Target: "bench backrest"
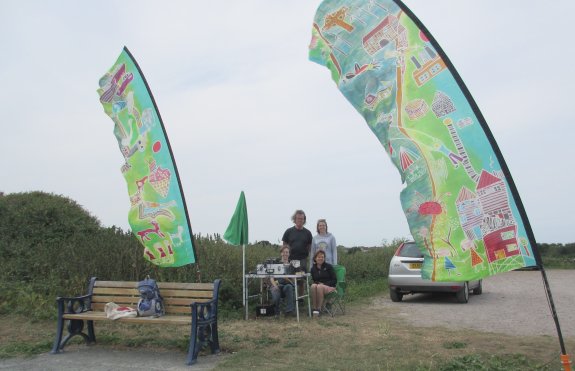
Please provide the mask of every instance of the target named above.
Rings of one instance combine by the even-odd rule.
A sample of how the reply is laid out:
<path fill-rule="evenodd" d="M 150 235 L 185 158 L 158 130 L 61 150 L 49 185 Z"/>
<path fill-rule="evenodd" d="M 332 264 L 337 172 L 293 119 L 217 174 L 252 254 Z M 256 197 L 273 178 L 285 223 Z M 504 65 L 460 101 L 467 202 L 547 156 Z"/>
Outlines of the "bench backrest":
<path fill-rule="evenodd" d="M 193 302 L 206 302 L 212 299 L 214 294 L 214 283 L 188 283 L 158 282 L 159 289 L 164 301 L 165 313 L 178 315 L 190 313 L 190 304 Z M 138 282 L 128 281 L 104 281 L 92 279 L 91 284 L 92 302 L 92 310 L 97 311 L 104 311 L 105 304 L 109 302 L 113 302 L 121 306 L 128 306 L 133 308 L 137 308 L 137 304 L 140 298 L 140 294 L 137 289 Z"/>

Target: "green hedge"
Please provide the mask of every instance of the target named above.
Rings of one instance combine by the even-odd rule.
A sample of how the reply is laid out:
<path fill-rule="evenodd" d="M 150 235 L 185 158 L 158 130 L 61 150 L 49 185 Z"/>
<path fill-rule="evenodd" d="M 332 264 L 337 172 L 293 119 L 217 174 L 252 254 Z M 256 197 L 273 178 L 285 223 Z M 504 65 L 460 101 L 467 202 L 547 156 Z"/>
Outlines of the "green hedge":
<path fill-rule="evenodd" d="M 234 310 L 242 307 L 242 248 L 226 244 L 219 236 L 195 236 L 198 264 L 175 268 L 159 268 L 143 259 L 143 247 L 132 234 L 115 227 L 103 228 L 98 220 L 73 201 L 65 197 L 39 192 L 0 195 L 0 213 L 4 221 L 0 226 L 0 252 L 3 258 L 0 273 L 0 313 L 12 312 L 35 316 L 53 316 L 55 312 L 54 299 L 58 296 L 80 295 L 85 293 L 89 277 L 94 276 L 108 280 L 127 280 L 138 281 L 149 275 L 160 281 L 189 282 L 210 282 L 217 278 L 223 279 L 220 293 L 222 309 Z M 348 281 L 357 282 L 386 277 L 393 246 L 363 252 L 358 249 L 339 249 L 340 263 L 348 268 Z M 264 262 L 267 258 L 279 256 L 279 245 L 255 244 L 246 247 L 246 268 L 253 271 L 258 263 Z"/>
<path fill-rule="evenodd" d="M 175 268 L 159 268 L 143 259 L 143 248 L 132 234 L 115 227 L 103 228 L 100 222 L 74 201 L 62 196 L 40 192 L 0 195 L 0 257 L 0 313 L 14 312 L 34 316 L 55 316 L 55 297 L 85 294 L 89 277 L 96 276 L 102 279 L 139 281 L 148 275 L 161 281 L 188 282 L 210 282 L 217 278 L 222 279 L 221 294 L 221 307 L 227 311 L 235 311 L 242 307 L 242 247 L 228 245 L 217 234 L 213 236 L 195 235 L 198 264 Z M 339 263 L 346 267 L 350 298 L 384 290 L 390 261 L 395 249 L 404 240 L 395 238 L 391 243 L 383 242 L 384 247 L 365 249 L 357 247 L 347 249 L 340 246 L 338 252 Z M 540 244 L 539 248 L 546 267 L 575 268 L 575 244 Z M 248 271 L 254 271 L 257 264 L 264 262 L 267 258 L 279 256 L 279 246 L 264 243 L 246 246 L 246 266 Z"/>

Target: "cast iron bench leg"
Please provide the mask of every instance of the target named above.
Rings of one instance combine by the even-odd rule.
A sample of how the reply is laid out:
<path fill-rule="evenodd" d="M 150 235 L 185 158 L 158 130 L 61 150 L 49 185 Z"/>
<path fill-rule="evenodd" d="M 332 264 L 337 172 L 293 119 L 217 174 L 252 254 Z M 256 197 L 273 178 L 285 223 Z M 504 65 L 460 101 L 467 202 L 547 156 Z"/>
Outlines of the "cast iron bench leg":
<path fill-rule="evenodd" d="M 94 321 L 89 320 L 88 322 L 87 320 L 88 334 L 88 342 L 91 344 L 96 343 L 96 339 L 94 329 Z"/>
<path fill-rule="evenodd" d="M 68 320 L 68 335 L 65 337 L 60 346 L 60 350 L 64 349 L 65 346 L 70 339 L 75 336 L 78 335 L 82 336 L 86 344 L 90 344 L 90 339 L 88 335 L 83 332 L 84 324 L 84 320 Z"/>
<path fill-rule="evenodd" d="M 211 332 L 212 336 L 211 349 L 212 354 L 215 354 L 220 353 L 219 340 L 218 335 L 217 322 L 214 322 L 211 326 L 212 331 Z"/>
<path fill-rule="evenodd" d="M 199 352 L 199 344 L 197 344 L 197 309 L 194 305 L 192 308 L 192 322 L 191 327 L 190 340 L 186 362 L 187 365 L 193 365 L 197 360 L 197 356 Z"/>
<path fill-rule="evenodd" d="M 52 349 L 50 353 L 55 354 L 59 353 L 60 349 L 61 340 L 62 340 L 63 331 L 63 327 L 64 323 L 63 319 L 59 314 L 57 322 L 57 331 L 56 336 Z"/>

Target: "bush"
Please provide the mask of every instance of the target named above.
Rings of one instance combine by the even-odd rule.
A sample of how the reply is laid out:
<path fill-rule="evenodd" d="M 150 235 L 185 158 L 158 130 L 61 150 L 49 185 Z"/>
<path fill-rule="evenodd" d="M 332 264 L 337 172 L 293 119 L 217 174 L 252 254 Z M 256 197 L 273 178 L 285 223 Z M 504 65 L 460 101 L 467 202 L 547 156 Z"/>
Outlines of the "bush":
<path fill-rule="evenodd" d="M 218 234 L 211 236 L 194 235 L 198 263 L 176 268 L 160 268 L 143 259 L 143 247 L 132 234 L 116 227 L 103 228 L 100 222 L 75 202 L 65 197 L 41 192 L 32 192 L 0 196 L 0 215 L 4 216 L 0 227 L 0 251 L 2 258 L 2 266 L 0 270 L 0 313 L 14 312 L 39 317 L 55 315 L 55 297 L 85 294 L 89 277 L 96 276 L 101 279 L 139 281 L 148 275 L 160 281 L 189 282 L 210 282 L 219 277 L 222 281 L 220 296 L 222 309 L 229 314 L 242 308 L 242 247 L 227 245 Z M 390 243 L 384 242 L 383 247 L 366 249 L 357 247 L 350 249 L 338 247 L 339 263 L 347 268 L 348 298 L 352 299 L 371 295 L 385 289 L 390 260 L 397 247 L 404 239 L 395 239 Z M 279 246 L 268 243 L 257 243 L 246 247 L 246 268 L 248 272 L 255 270 L 256 265 L 271 257 L 279 257 Z M 573 265 L 575 254 L 575 244 L 561 245 L 543 245 L 544 259 L 551 259 Z M 259 283 L 254 281 L 250 291 L 256 290 Z"/>

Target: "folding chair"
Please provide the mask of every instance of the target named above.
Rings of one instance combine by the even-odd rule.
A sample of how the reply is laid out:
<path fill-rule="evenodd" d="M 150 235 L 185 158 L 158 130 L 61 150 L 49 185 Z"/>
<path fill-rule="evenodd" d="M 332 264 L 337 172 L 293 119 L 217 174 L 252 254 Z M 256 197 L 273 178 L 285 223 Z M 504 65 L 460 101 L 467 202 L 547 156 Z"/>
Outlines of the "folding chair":
<path fill-rule="evenodd" d="M 346 282 L 345 278 L 346 274 L 346 268 L 341 265 L 334 265 L 334 270 L 336 274 L 337 282 L 336 286 L 336 290 L 330 293 L 325 296 L 324 306 L 322 309 L 329 313 L 333 317 L 339 310 L 343 314 L 345 314 L 345 296 Z"/>

